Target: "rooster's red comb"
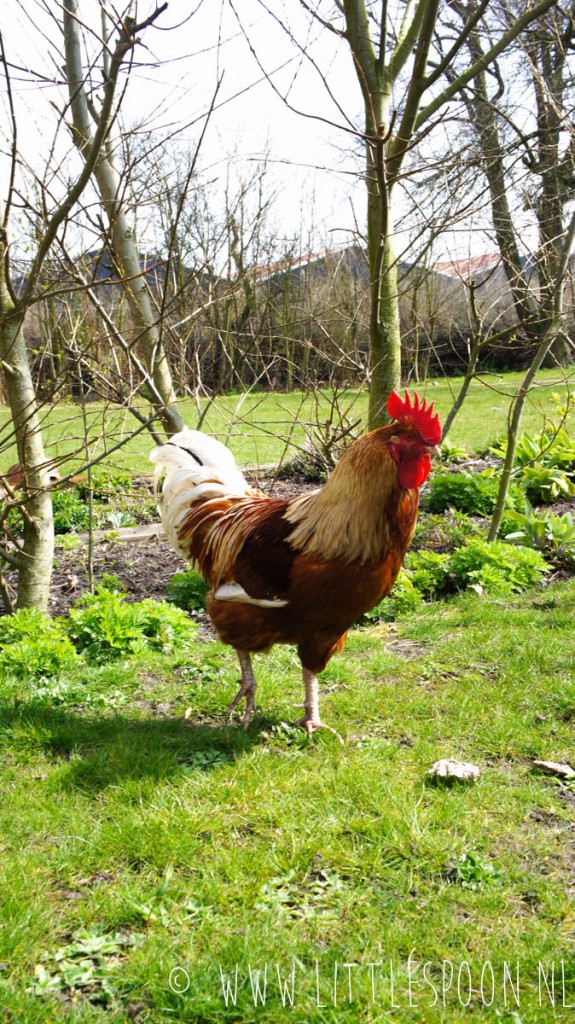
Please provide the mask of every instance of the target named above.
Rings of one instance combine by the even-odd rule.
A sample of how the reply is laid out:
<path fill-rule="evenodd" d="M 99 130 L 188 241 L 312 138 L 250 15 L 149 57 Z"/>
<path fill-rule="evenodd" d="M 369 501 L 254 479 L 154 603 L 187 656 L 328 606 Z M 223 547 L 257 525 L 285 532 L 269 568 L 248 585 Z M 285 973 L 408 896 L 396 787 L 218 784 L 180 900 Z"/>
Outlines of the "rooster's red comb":
<path fill-rule="evenodd" d="M 426 400 L 421 401 L 418 393 L 414 391 L 414 402 L 405 388 L 405 399 L 401 398 L 399 394 L 394 390 L 389 397 L 387 403 L 388 412 L 391 418 L 401 421 L 405 426 L 416 428 L 425 442 L 430 445 L 437 445 L 441 440 L 442 432 L 438 414 L 433 415 L 434 405 L 433 401 L 428 408 Z"/>

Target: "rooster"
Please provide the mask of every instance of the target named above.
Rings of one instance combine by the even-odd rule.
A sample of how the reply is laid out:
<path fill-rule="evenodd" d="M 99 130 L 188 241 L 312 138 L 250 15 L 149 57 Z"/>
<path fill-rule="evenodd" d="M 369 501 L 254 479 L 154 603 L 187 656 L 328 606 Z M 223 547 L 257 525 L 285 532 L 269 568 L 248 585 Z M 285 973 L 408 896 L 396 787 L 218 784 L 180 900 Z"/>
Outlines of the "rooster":
<path fill-rule="evenodd" d="M 390 593 L 415 529 L 420 487 L 432 469 L 430 455 L 442 438 L 439 416 L 415 393 L 413 402 L 406 389 L 404 400 L 394 390 L 386 405 L 393 423 L 361 436 L 346 449 L 324 487 L 291 499 L 271 498 L 251 488 L 236 465 L 232 453 L 220 442 L 198 431 L 183 430 L 152 452 L 164 528 L 171 546 L 209 581 L 208 611 L 221 640 L 235 648 L 241 668 L 240 688 L 229 708 L 230 715 L 243 698 L 246 702 L 243 723 L 247 729 L 255 707 L 256 684 L 250 654 L 268 650 L 276 643 L 296 644 L 305 684 L 305 715 L 299 722 L 310 735 L 323 725 L 319 715 L 318 676 L 334 653 L 343 649 L 350 625 Z"/>

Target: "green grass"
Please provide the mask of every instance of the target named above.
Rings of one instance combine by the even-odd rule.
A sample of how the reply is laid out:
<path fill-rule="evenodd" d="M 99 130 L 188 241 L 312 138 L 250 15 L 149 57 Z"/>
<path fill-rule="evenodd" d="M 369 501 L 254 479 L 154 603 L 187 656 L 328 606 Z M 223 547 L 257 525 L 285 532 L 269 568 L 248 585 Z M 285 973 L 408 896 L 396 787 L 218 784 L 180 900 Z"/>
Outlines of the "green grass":
<path fill-rule="evenodd" d="M 345 736 L 344 746 L 328 732 L 309 742 L 291 726 L 304 693 L 293 651 L 281 647 L 255 661 L 260 684 L 258 714 L 248 733 L 228 725 L 223 710 L 235 692 L 238 671 L 230 649 L 200 640 L 191 654 L 161 659 L 155 656 L 73 674 L 38 693 L 25 684 L 2 683 L 0 743 L 0 839 L 4 880 L 0 893 L 0 1003 L 7 1021 L 54 1024 L 61 1021 L 232 1022 L 392 1022 L 544 1024 L 573 1021 L 573 1010 L 561 1007 L 561 960 L 565 960 L 567 1003 L 574 1003 L 575 788 L 533 770 L 533 759 L 572 759 L 575 686 L 572 669 L 575 580 L 505 601 L 468 596 L 429 606 L 400 623 L 352 631 L 345 653 L 331 662 L 322 679 L 323 718 Z M 432 762 L 447 755 L 473 762 L 483 771 L 476 784 L 435 785 L 426 774 Z M 440 970 L 469 964 L 473 988 L 469 1007 L 465 967 L 458 998 L 456 981 L 442 997 Z M 255 1007 L 248 974 L 269 965 L 267 1005 Z M 295 1006 L 282 1008 L 275 964 L 286 978 L 295 963 Z M 548 974 L 555 963 L 556 1006 L 537 991 L 539 960 Z M 234 975 L 238 964 L 238 1007 L 224 1005 L 219 972 Z M 520 1007 L 503 990 L 503 963 L 520 975 Z M 409 1001 L 409 954 L 419 967 Z M 38 987 L 55 985 L 55 996 L 34 994 L 35 968 Z M 490 1008 L 489 966 L 495 974 L 495 995 Z M 314 961 L 318 962 L 321 1005 L 317 1005 Z M 334 966 L 338 964 L 337 1007 L 333 1002 Z M 421 973 L 424 961 L 439 1000 Z M 348 972 L 353 976 L 353 1004 L 348 999 Z M 367 965 L 374 961 L 375 998 Z M 484 1001 L 478 990 L 484 968 Z"/>
<path fill-rule="evenodd" d="M 305 437 L 304 423 L 316 423 L 315 397 L 298 392 L 287 394 L 259 393 L 224 396 L 211 405 L 202 428 L 229 444 L 241 465 L 276 462 L 292 450 L 291 444 L 301 444 Z M 509 397 L 522 375 L 515 373 L 483 374 L 481 380 L 472 383 L 468 400 L 458 416 L 450 434 L 451 441 L 479 451 L 504 436 Z M 42 412 L 46 445 L 51 457 L 59 459 L 70 458 L 69 471 L 77 464 L 84 445 L 80 410 L 69 402 L 46 408 Z M 89 409 L 92 456 L 102 451 L 101 437 L 105 435 L 108 445 L 114 444 L 138 425 L 128 413 L 95 402 Z M 556 371 L 541 371 L 526 407 L 521 429 L 537 429 L 552 412 L 552 394 L 564 396 L 568 385 Z M 148 455 L 152 445 L 148 432 L 144 431 L 108 459 L 105 464 L 142 473 L 151 472 Z M 420 391 L 435 401 L 441 416 L 445 417 L 461 384 L 461 378 L 430 380 Z M 9 415 L 5 408 L 0 414 L 0 444 L 2 451 L 2 465 L 6 468 L 17 458 L 10 438 Z M 367 408 L 367 392 L 349 391 L 343 403 L 343 408 L 353 410 L 353 418 L 360 418 L 364 427 Z M 197 411 L 190 400 L 180 403 L 182 414 L 189 427 L 197 426 Z M 321 422 L 328 416 L 329 406 L 327 395 L 322 398 L 317 419 Z"/>

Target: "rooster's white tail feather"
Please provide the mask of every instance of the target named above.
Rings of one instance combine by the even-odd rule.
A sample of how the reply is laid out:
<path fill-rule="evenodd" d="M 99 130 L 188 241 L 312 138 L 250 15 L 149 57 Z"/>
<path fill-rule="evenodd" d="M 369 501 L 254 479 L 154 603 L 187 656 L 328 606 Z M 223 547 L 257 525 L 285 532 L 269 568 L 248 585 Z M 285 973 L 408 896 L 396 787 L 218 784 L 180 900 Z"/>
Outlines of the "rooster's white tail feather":
<path fill-rule="evenodd" d="M 171 437 L 168 442 L 155 448 L 149 456 L 155 464 L 155 479 L 164 528 L 171 546 L 180 552 L 185 559 L 189 558 L 188 543 L 180 543 L 178 528 L 192 505 L 199 500 L 207 501 L 215 498 L 250 495 L 254 493 L 243 475 L 237 467 L 233 454 L 224 444 L 199 431 L 185 429 Z"/>

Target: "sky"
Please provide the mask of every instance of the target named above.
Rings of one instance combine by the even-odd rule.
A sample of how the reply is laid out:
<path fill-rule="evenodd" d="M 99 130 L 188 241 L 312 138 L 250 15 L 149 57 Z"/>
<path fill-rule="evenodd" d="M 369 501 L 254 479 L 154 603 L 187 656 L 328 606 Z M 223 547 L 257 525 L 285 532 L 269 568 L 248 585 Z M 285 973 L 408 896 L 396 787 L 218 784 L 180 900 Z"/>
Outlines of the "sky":
<path fill-rule="evenodd" d="M 268 227 L 280 250 L 286 240 L 297 239 L 294 248 L 302 255 L 351 244 L 364 231 L 366 207 L 365 185 L 362 176 L 362 144 L 355 127 L 362 125 L 362 97 L 347 43 L 311 19 L 300 0 L 169 0 L 167 9 L 141 34 L 129 74 L 124 73 L 121 115 L 124 125 L 143 125 L 177 141 L 165 144 L 193 150 L 205 128 L 197 167 L 210 186 L 216 215 L 222 215 L 225 182 L 230 179 L 233 187 L 267 156 L 269 190 L 275 194 Z M 40 175 L 52 145 L 61 178 L 71 177 L 80 166 L 66 127 L 62 125 L 53 144 L 60 111 L 66 108 L 67 94 L 62 81 L 61 0 L 3 0 L 1 28 L 6 59 L 10 66 L 20 153 Z M 475 212 L 450 236 L 442 236 L 433 253 L 436 260 L 460 258 L 494 250 L 482 230 L 487 221 Z M 86 50 L 93 58 L 99 53 L 101 32 L 99 0 L 76 0 L 84 31 Z M 138 0 L 136 15 L 142 21 L 155 9 L 154 0 Z M 144 247 L 154 248 L 150 225 L 139 222 Z M 8 181 L 9 163 L 0 154 L 0 183 Z M 409 237 L 399 231 L 397 250 L 401 259 Z M 10 126 L 4 95 L 4 116 L 0 117 L 0 134 Z M 62 184 L 57 173 L 52 181 L 55 197 Z M 94 83 L 102 81 L 99 65 L 94 69 Z M 433 137 L 438 138 L 445 127 L 440 124 Z M 6 152 L 8 144 L 5 134 L 1 148 Z M 214 106 L 208 124 L 205 115 Z"/>
<path fill-rule="evenodd" d="M 304 247 L 312 233 L 312 246 L 345 245 L 365 218 L 365 192 L 360 176 L 360 142 L 350 129 L 360 122 L 361 94 L 347 48 L 335 35 L 316 26 L 294 0 L 270 0 L 277 19 L 267 14 L 258 0 L 170 0 L 167 10 L 141 36 L 122 103 L 123 123 L 146 123 L 160 133 L 178 130 L 178 145 L 195 146 L 210 106 L 215 104 L 200 151 L 199 164 L 217 192 L 229 173 L 241 177 L 268 153 L 269 187 L 277 193 L 272 215 L 277 237 L 301 236 Z M 61 108 L 66 96 L 60 84 L 61 42 L 58 0 L 3 0 L 2 31 L 7 60 L 12 66 L 12 86 L 17 113 L 19 150 L 38 171 L 52 140 L 57 119 L 55 104 Z M 79 0 L 79 12 L 87 27 L 86 40 L 99 33 L 99 6 L 92 0 Z M 55 147 L 63 166 L 72 166 L 76 158 L 70 151 L 69 135 L 63 131 Z M 305 55 L 290 43 L 287 27 L 307 45 Z M 146 17 L 155 5 L 140 0 L 137 17 Z M 331 99 L 321 75 L 326 75 L 337 102 Z M 6 182 L 7 166 L 4 160 L 1 179 Z"/>

